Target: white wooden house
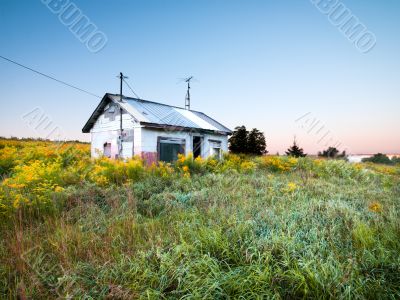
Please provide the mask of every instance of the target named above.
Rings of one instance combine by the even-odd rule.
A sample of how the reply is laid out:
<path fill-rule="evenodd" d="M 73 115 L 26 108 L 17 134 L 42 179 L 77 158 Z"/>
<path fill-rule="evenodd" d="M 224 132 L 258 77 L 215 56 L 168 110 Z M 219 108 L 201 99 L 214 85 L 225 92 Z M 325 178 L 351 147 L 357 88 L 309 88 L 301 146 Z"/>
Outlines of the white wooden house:
<path fill-rule="evenodd" d="M 91 153 L 92 157 L 106 156 L 112 158 L 129 158 L 135 155 L 139 155 L 149 163 L 160 160 L 165 161 L 175 161 L 179 152 L 185 155 L 193 153 L 194 157 L 200 156 L 202 157 L 215 156 L 219 157 L 228 150 L 228 135 L 232 134 L 228 128 L 205 114 L 200 112 L 135 98 L 122 97 L 122 102 L 120 95 L 106 93 L 103 98 L 83 128 L 82 132 L 91 134 Z"/>

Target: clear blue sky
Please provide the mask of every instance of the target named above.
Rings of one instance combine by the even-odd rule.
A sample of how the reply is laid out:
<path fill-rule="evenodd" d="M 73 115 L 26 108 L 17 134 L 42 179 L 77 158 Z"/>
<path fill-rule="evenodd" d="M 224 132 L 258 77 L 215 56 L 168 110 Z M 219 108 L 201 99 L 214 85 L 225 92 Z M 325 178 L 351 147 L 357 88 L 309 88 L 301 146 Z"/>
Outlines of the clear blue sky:
<path fill-rule="evenodd" d="M 307 134 L 307 124 L 294 121 L 306 113 L 320 121 L 332 137 L 354 153 L 400 152 L 400 2 L 396 0 L 377 1 L 347 0 L 342 1 L 377 37 L 376 47 L 367 54 L 361 54 L 342 34 L 309 0 L 191 1 L 152 1 L 73 1 L 108 38 L 107 46 L 99 53 L 90 53 L 40 0 L 23 1 L 0 0 L 0 54 L 102 96 L 106 92 L 118 92 L 119 84 L 116 75 L 121 71 L 130 77 L 129 81 L 142 98 L 180 106 L 184 106 L 185 85 L 177 82 L 180 77 L 193 75 L 199 80 L 192 85 L 192 108 L 209 114 L 230 128 L 243 124 L 250 128 L 256 127 L 265 132 L 269 151 L 282 153 L 292 142 L 294 135 L 307 152 L 314 153 L 324 147 L 314 133 Z M 45 136 L 47 131 L 41 129 L 35 130 L 20 117 L 37 107 L 43 110 L 62 131 L 65 138 L 89 140 L 89 135 L 81 134 L 81 129 L 98 103 L 98 99 L 64 86 L 4 61 L 0 59 L 0 84 L 2 107 L 0 111 L 0 136 Z"/>

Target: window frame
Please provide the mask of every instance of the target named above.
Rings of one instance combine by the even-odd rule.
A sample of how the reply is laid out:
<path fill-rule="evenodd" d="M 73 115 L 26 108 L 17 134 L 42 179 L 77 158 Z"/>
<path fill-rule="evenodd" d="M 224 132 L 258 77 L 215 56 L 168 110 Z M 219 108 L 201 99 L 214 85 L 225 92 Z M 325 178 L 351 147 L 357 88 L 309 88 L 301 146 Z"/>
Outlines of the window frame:
<path fill-rule="evenodd" d="M 183 153 L 185 156 L 186 150 L 186 139 L 184 138 L 178 138 L 158 136 L 157 139 L 157 160 L 160 161 L 161 161 L 161 144 L 171 144 L 180 145 L 182 148 Z"/>
<path fill-rule="evenodd" d="M 208 140 L 209 146 L 210 152 L 209 150 L 209 155 L 213 157 L 218 157 L 216 158 L 221 159 L 222 155 L 222 141 L 218 140 L 210 139 Z M 218 155 L 214 154 L 215 149 L 218 149 Z"/>

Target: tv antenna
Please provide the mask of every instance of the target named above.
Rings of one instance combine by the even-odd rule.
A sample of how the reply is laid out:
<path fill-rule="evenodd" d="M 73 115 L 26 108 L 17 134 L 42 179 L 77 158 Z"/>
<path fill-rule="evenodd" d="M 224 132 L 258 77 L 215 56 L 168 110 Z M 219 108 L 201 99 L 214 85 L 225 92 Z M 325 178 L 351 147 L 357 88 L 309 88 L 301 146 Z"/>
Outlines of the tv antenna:
<path fill-rule="evenodd" d="M 190 110 L 190 87 L 191 89 L 190 84 L 191 80 L 192 80 L 195 78 L 192 76 L 189 77 L 184 79 L 184 80 L 187 84 L 187 91 L 185 99 L 185 109 Z"/>

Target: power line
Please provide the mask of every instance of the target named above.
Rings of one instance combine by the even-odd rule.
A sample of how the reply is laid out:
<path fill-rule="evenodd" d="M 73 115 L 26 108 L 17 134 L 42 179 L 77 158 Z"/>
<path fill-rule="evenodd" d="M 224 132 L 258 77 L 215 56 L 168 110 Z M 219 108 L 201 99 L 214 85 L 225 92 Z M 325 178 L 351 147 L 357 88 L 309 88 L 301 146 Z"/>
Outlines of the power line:
<path fill-rule="evenodd" d="M 129 84 L 124 78 L 123 80 L 128 87 L 131 91 L 136 97 L 136 98 L 141 99 Z"/>
<path fill-rule="evenodd" d="M 65 85 L 72 88 L 90 95 L 99 98 L 103 98 L 99 96 L 86 90 L 80 88 L 63 81 L 55 78 L 49 75 L 47 75 L 41 72 L 26 66 L 10 59 L 0 55 L 0 58 L 26 69 L 45 77 L 49 79 L 53 80 L 57 82 Z"/>

